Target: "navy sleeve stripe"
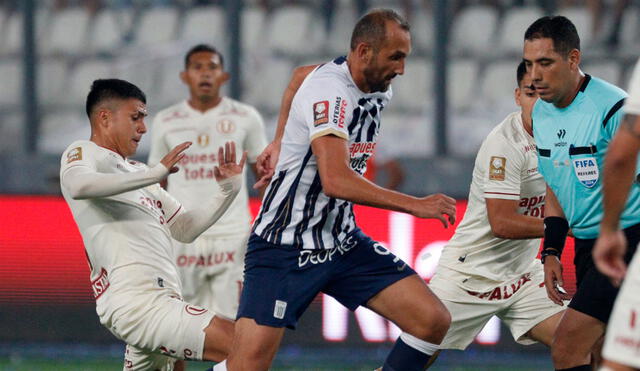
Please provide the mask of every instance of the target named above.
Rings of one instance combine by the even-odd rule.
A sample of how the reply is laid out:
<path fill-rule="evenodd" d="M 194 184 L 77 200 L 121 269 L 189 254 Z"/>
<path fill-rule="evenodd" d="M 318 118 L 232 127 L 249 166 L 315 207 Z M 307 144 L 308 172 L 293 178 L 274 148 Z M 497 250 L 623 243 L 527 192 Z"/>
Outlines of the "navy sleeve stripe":
<path fill-rule="evenodd" d="M 607 128 L 606 127 L 606 126 L 610 118 L 624 105 L 625 99 L 626 98 L 624 98 L 619 101 L 610 109 L 605 118 L 603 121 L 603 127 Z"/>

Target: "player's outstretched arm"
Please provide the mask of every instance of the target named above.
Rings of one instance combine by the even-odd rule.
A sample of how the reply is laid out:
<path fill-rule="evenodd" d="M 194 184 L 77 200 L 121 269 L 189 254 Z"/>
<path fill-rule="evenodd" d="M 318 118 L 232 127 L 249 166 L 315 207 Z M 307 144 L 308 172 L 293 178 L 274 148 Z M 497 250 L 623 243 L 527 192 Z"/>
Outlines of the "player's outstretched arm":
<path fill-rule="evenodd" d="M 297 91 L 308 74 L 314 70 L 318 65 L 299 66 L 294 70 L 289 84 L 283 94 L 274 140 L 269 144 L 257 158 L 256 167 L 256 171 L 258 180 L 252 188 L 259 189 L 267 185 L 273 176 L 279 155 L 281 146 L 281 142 L 283 137 L 286 124 L 293 99 Z"/>
<path fill-rule="evenodd" d="M 248 154 L 245 150 L 239 163 L 236 163 L 236 150 L 234 142 L 227 142 L 224 149 L 220 146 L 218 155 L 219 163 L 214 169 L 214 174 L 219 186 L 222 190 L 221 194 L 214 196 L 200 208 L 187 211 L 177 216 L 175 221 L 170 226 L 170 230 L 173 238 L 181 242 L 190 243 L 217 221 L 226 211 L 233 201 L 241 189 L 243 168 Z"/>
<path fill-rule="evenodd" d="M 534 217 L 518 213 L 519 204 L 519 200 L 512 200 L 492 198 L 485 198 L 488 217 L 492 232 L 497 238 L 514 239 L 524 239 L 539 238 L 543 237 L 544 227 L 542 218 Z"/>
<path fill-rule="evenodd" d="M 85 165 L 79 165 L 68 168 L 61 176 L 61 183 L 72 198 L 77 200 L 93 198 L 106 197 L 126 192 L 145 187 L 149 185 L 157 183 L 164 179 L 171 173 L 178 171 L 176 165 L 184 156 L 183 152 L 191 145 L 191 142 L 186 142 L 177 146 L 164 157 L 160 163 L 153 167 L 143 171 L 128 173 L 101 173 L 89 166 Z"/>
<path fill-rule="evenodd" d="M 383 188 L 378 186 L 359 175 L 349 167 L 349 156 L 346 140 L 333 135 L 326 135 L 314 139 L 311 144 L 313 153 L 317 158 L 318 167 L 324 193 L 329 196 L 350 201 L 359 204 L 408 213 L 421 218 L 428 218 L 439 219 L 445 228 L 449 224 L 455 224 L 456 207 L 454 199 L 442 194 L 437 194 L 419 198 Z"/>
<path fill-rule="evenodd" d="M 599 270 L 610 278 L 614 284 L 619 285 L 626 272 L 626 265 L 623 260 L 627 245 L 626 237 L 619 229 L 620 216 L 624 208 L 635 174 L 637 156 L 640 150 L 640 115 L 627 115 L 620 130 L 618 130 L 614 138 L 609 146 L 609 150 L 605 159 L 603 185 L 604 197 L 604 213 L 599 237 L 593 250 L 594 262 Z"/>

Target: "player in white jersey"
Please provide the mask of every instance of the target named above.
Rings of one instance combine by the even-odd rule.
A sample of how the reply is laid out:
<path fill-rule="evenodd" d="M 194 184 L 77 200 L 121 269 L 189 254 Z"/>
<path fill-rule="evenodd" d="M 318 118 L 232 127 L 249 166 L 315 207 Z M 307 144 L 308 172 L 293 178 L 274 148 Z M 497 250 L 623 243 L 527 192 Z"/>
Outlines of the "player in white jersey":
<path fill-rule="evenodd" d="M 628 273 L 624 258 L 627 247 L 627 240 L 619 225 L 621 212 L 624 210 L 630 188 L 637 187 L 637 159 L 640 152 L 640 59 L 635 66 L 630 85 L 630 93 L 624 107 L 625 113 L 622 129 L 618 131 L 609 147 L 604 166 L 604 213 L 601 225 L 600 234 L 593 251 L 594 262 L 600 271 L 611 278 L 616 287 L 624 280 L 614 306 L 612 315 L 607 326 L 605 344 L 603 350 L 603 370 L 613 370 L 620 371 L 640 369 L 640 325 L 638 315 L 640 311 L 640 297 L 638 293 L 640 286 L 640 258 L 636 252 L 629 266 Z"/>
<path fill-rule="evenodd" d="M 253 163 L 266 144 L 263 121 L 259 113 L 252 107 L 221 95 L 220 88 L 230 78 L 224 67 L 223 56 L 211 45 L 199 44 L 190 49 L 185 56 L 185 70 L 180 73 L 181 80 L 189 87 L 190 98 L 163 110 L 155 118 L 151 130 L 152 140 L 148 164 L 153 166 L 176 145 L 185 141 L 191 141 L 195 144 L 188 149 L 180 163 L 181 171 L 167 178 L 167 188 L 168 192 L 187 208 L 196 207 L 213 192 L 217 190 L 213 169 L 217 162 L 217 148 L 227 141 L 234 141 L 239 151 L 247 150 L 249 163 Z M 244 258 L 251 220 L 246 186 L 244 181 L 241 191 L 224 215 L 192 244 L 177 244 L 175 259 L 182 282 L 184 299 L 192 303 L 209 308 L 217 314 L 235 320 L 241 288 Z"/>
<path fill-rule="evenodd" d="M 465 349 L 493 316 L 497 315 L 510 329 L 515 340 L 525 345 L 539 341 L 549 346 L 564 307 L 549 300 L 544 285 L 544 268 L 536 258 L 543 233 L 545 183 L 538 171 L 536 148 L 532 134 L 531 110 L 537 97 L 523 62 L 517 68 L 516 102 L 522 110 L 512 113 L 487 136 L 476 157 L 466 213 L 454 235 L 444 248 L 435 274 L 429 286 L 443 302 L 453 316 L 451 326 L 441 345 L 441 349 Z"/>
<path fill-rule="evenodd" d="M 235 162 L 235 145 L 228 143 L 218 151 L 219 163 L 213 170 L 222 190 L 203 199 L 199 207 L 188 211 L 157 184 L 179 168 L 175 166 L 184 158 L 184 151 L 192 144 L 188 141 L 177 145 L 152 168 L 127 158 L 136 152 L 140 139 L 145 132 L 146 100 L 144 93 L 134 85 L 121 79 L 95 80 L 87 99 L 86 107 L 91 125 L 91 139 L 73 142 L 62 155 L 60 175 L 62 193 L 70 208 L 82 236 L 91 271 L 90 275 L 99 321 L 116 336 L 127 343 L 124 370 L 172 370 L 174 358 L 220 361 L 227 355 L 233 331 L 233 323 L 205 309 L 182 300 L 180 279 L 174 262 L 172 238 L 188 243 L 209 227 L 224 213 L 240 190 L 245 153 L 238 166 Z"/>
<path fill-rule="evenodd" d="M 456 201 L 443 195 L 416 198 L 379 187 L 363 178 L 367 160 L 374 150 L 380 125 L 380 112 L 391 97 L 390 83 L 395 76 L 404 72 L 404 62 L 411 49 L 408 24 L 392 10 L 374 10 L 360 19 L 354 29 L 349 55 L 321 65 L 308 75 L 293 97 L 288 112 L 280 114 L 288 117 L 287 123 L 280 120 L 276 140 L 267 148 L 271 155 L 281 147 L 274 175 L 265 194 L 260 214 L 256 220 L 245 258 L 245 279 L 232 351 L 227 361 L 229 370 L 267 370 L 274 356 L 286 327 L 294 328 L 298 319 L 319 292 L 328 293 L 352 311 L 362 304 L 394 322 L 406 332 L 397 342 L 385 362 L 384 370 L 422 371 L 446 332 L 449 320 L 447 311 L 412 269 L 382 246 L 362 233 L 355 224 L 352 202 L 410 213 L 419 217 L 438 218 L 447 226 L 446 214 L 453 223 Z M 286 90 L 284 109 L 288 108 L 287 95 L 296 88 Z"/>

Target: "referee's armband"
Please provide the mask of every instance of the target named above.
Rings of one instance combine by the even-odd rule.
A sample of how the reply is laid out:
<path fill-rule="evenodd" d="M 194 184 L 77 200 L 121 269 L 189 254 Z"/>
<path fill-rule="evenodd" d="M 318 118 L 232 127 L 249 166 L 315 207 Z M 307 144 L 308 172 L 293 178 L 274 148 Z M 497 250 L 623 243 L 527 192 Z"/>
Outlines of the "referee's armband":
<path fill-rule="evenodd" d="M 544 256 L 550 255 L 554 255 L 560 258 L 569 229 L 568 221 L 565 218 L 554 216 L 544 218 L 544 235 L 543 250 L 541 257 L 544 261 Z"/>

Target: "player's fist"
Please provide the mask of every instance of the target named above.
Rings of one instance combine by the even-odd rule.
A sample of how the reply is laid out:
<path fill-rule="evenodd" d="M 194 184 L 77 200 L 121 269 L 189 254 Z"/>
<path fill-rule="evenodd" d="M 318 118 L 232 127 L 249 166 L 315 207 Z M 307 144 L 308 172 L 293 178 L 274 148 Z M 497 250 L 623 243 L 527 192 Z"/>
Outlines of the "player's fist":
<path fill-rule="evenodd" d="M 555 303 L 562 306 L 564 300 L 570 300 L 571 296 L 564 291 L 563 286 L 562 266 L 558 258 L 552 255 L 548 255 L 544 261 L 544 282 L 548 297 Z"/>
<path fill-rule="evenodd" d="M 219 146 L 218 157 L 218 166 L 214 166 L 214 176 L 218 182 L 242 173 L 247 156 L 247 152 L 245 150 L 239 163 L 236 163 L 236 149 L 235 142 L 226 142 L 224 148 Z"/>
<path fill-rule="evenodd" d="M 594 262 L 599 271 L 608 277 L 615 286 L 619 286 L 626 273 L 626 265 L 624 261 L 624 256 L 626 251 L 627 243 L 626 237 L 622 231 L 609 231 L 603 228 L 596 242 L 592 252 Z"/>
<path fill-rule="evenodd" d="M 192 142 L 183 142 L 175 147 L 168 153 L 164 156 L 160 162 L 168 169 L 170 174 L 178 171 L 179 170 L 176 164 L 185 156 L 184 152 L 192 145 Z"/>
<path fill-rule="evenodd" d="M 257 175 L 258 179 L 252 188 L 257 189 L 265 186 L 269 183 L 275 172 L 275 169 L 280 152 L 281 144 L 279 141 L 274 141 L 269 144 L 258 157 L 256 163 Z"/>
<path fill-rule="evenodd" d="M 409 207 L 410 213 L 415 216 L 421 218 L 431 218 L 440 220 L 446 229 L 448 226 L 447 222 L 452 225 L 455 224 L 456 212 L 456 200 L 443 194 L 436 194 L 416 199 Z"/>

